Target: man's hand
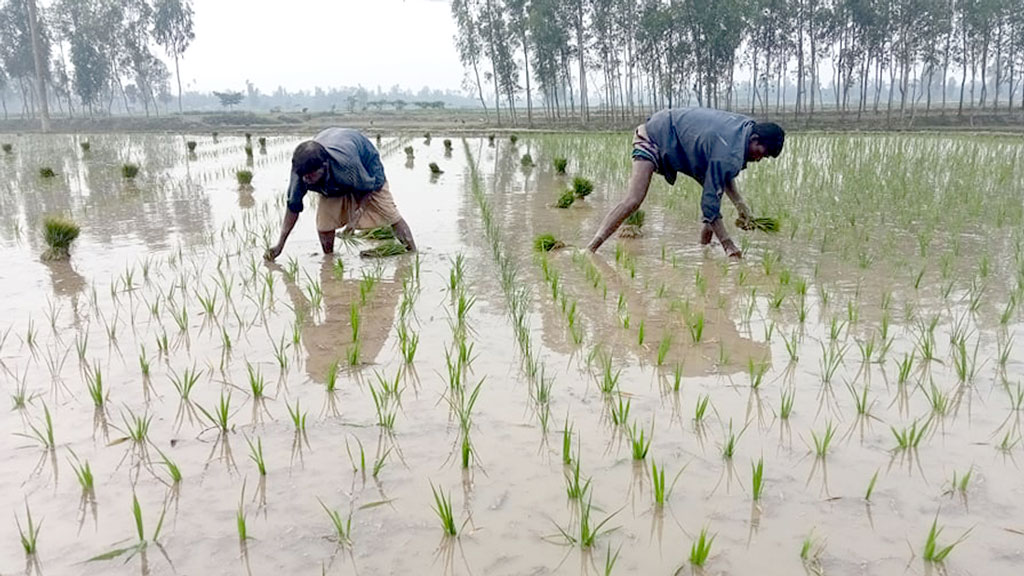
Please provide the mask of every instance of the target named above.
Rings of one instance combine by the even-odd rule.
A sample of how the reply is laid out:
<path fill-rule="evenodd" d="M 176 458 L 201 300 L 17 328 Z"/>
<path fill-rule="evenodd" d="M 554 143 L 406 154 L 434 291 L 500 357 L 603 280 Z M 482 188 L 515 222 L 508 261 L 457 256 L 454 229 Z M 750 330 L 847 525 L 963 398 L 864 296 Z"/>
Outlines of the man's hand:
<path fill-rule="evenodd" d="M 742 257 L 742 252 L 735 244 L 731 239 L 726 239 L 722 244 L 723 248 L 728 256 L 732 258 L 741 259 Z"/>
<path fill-rule="evenodd" d="M 279 244 L 270 247 L 265 251 L 264 255 L 264 259 L 268 261 L 274 261 L 282 252 L 283 248 Z"/>

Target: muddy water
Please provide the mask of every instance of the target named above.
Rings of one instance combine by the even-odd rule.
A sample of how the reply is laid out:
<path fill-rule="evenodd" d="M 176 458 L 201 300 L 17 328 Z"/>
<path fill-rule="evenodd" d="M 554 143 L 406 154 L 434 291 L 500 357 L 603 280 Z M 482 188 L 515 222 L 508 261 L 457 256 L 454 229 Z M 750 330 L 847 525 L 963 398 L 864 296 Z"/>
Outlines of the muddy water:
<path fill-rule="evenodd" d="M 607 550 L 620 552 L 613 573 L 687 574 L 689 547 L 704 526 L 716 535 L 706 574 L 881 574 L 930 572 L 920 553 L 937 513 L 946 544 L 973 528 L 945 563 L 952 574 L 1015 574 L 1024 549 L 1018 387 L 1024 356 L 1016 345 L 999 361 L 1005 342 L 1022 340 L 1019 310 L 999 319 L 1009 294 L 1017 290 L 1020 184 L 1024 177 L 1020 142 L 965 136 L 950 144 L 919 136 L 866 138 L 859 152 L 839 137 L 792 138 L 792 160 L 752 168 L 745 177 L 754 206 L 776 211 L 796 234 L 737 234 L 748 250 L 744 262 L 727 262 L 718 248 L 698 248 L 695 186 L 653 186 L 642 238 L 611 240 L 593 259 L 567 249 L 542 260 L 531 251 L 532 236 L 545 232 L 582 246 L 621 193 L 628 167 L 626 138 L 561 136 L 518 141 L 457 140 L 447 155 L 439 138 L 384 138 L 380 145 L 392 190 L 422 249 L 419 256 L 363 261 L 355 244 L 323 257 L 314 232 L 312 198 L 278 263 L 261 262 L 262 246 L 277 235 L 293 137 L 274 138 L 252 159 L 253 189 L 239 190 L 233 171 L 247 166 L 242 137 L 91 136 L 91 152 L 81 152 L 77 137 L 21 137 L 0 161 L 0 236 L 8 264 L 0 274 L 0 388 L 26 401 L 0 418 L 0 511 L 0 574 L 27 570 L 13 516 L 43 521 L 38 553 L 27 566 L 53 574 L 435 573 L 510 574 L 603 573 Z M 935 179 L 977 181 L 976 168 L 955 158 L 1002 159 L 1010 166 L 988 180 L 981 211 L 1009 214 L 1000 225 L 972 212 L 958 220 L 937 209 L 956 199 L 937 196 L 922 217 L 882 210 L 875 195 L 851 205 L 820 191 L 810 202 L 793 191 L 871 185 L 865 173 L 889 148 L 951 155 L 934 161 Z M 468 316 L 472 382 L 484 381 L 473 415 L 474 466 L 460 469 L 458 424 L 449 406 L 445 354 L 454 341 L 449 273 L 457 253 L 465 255 L 467 287 L 476 300 Z M 472 162 L 498 226 L 500 252 L 511 255 L 529 302 L 530 335 L 553 390 L 548 405 L 535 403 L 473 183 Z M 578 534 L 580 506 L 566 498 L 561 449 L 563 421 L 569 417 L 582 474 L 591 479 L 592 525 L 610 517 L 592 550 L 567 544 L 559 529 Z M 47 213 L 68 213 L 83 226 L 69 263 L 42 263 L 40 222 Z M 595 193 L 566 211 L 550 207 L 570 179 L 548 168 L 556 153 L 572 158 L 569 170 L 595 179 Z M 648 457 L 638 465 L 608 406 L 629 399 L 631 423 L 654 433 Z M 392 434 L 378 427 L 371 388 L 400 373 L 401 401 Z M 164 514 L 160 537 L 128 560 L 84 561 L 137 542 L 131 494 L 139 500 L 148 540 Z M 444 538 L 433 509 L 432 484 L 451 494 L 460 538 Z M 965 333 L 976 374 L 959 383 L 950 336 Z M 894 434 L 916 420 L 929 426 L 917 450 L 895 451 Z M 352 519 L 351 545 L 339 546 L 320 501 Z M 663 509 L 652 505 L 651 459 L 674 487 Z M 878 238 L 901 220 L 928 220 L 932 233 L 922 255 L 912 226 Z M 152 418 L 146 444 L 123 441 L 132 415 Z M 414 362 L 406 367 L 398 338 L 401 322 L 420 339 Z M 84 495 L 71 466 L 74 457 L 91 464 L 96 491 Z M 760 503 L 751 502 L 750 462 L 763 457 L 765 485 Z M 86 387 L 87 373 L 98 368 L 109 396 L 96 409 Z M 52 414 L 55 448 L 45 450 L 32 431 L 43 427 L 45 407 Z M 200 376 L 186 403 L 172 382 L 190 368 Z M 229 431 L 223 434 L 206 418 L 228 397 Z M 826 458 L 815 457 L 814 442 L 832 424 L 836 431 Z M 827 227 L 820 212 L 859 216 L 859 225 Z M 922 362 L 922 335 L 933 318 L 934 361 Z M 261 478 L 246 442 L 261 441 L 268 474 Z M 614 395 L 600 393 L 605 362 L 619 377 Z M 353 302 L 359 311 L 359 354 L 351 367 Z M 135 183 L 122 180 L 119 166 L 130 159 L 143 167 Z M 265 399 L 251 397 L 249 367 L 266 381 Z M 972 473 L 966 493 L 949 490 L 952 477 Z M 240 544 L 235 519 L 241 505 L 250 538 Z M 184 480 L 172 483 L 161 453 L 179 465 Z M 801 562 L 800 547 L 811 534 L 817 559 Z M 297 433 L 289 414 L 295 407 L 306 416 L 306 433 Z M 731 426 L 738 439 L 731 460 L 721 454 Z M 789 419 L 779 417 L 783 390 L 795 399 Z M 912 354 L 916 362 L 903 383 L 896 363 Z M 868 414 L 859 416 L 854 396 L 867 388 Z M 828 352 L 844 357 L 824 384 Z M 867 234 L 877 250 L 863 256 L 856 246 Z M 876 350 L 865 364 L 859 350 L 874 336 Z M 705 323 L 698 343 L 689 329 L 699 314 Z M 693 414 L 702 397 L 710 399 L 702 423 Z M 59 174 L 47 182 L 37 175 L 46 163 Z M 538 166 L 523 170 L 518 159 L 528 151 Z M 874 474 L 878 480 L 869 504 L 863 495 Z M 945 410 L 934 410 L 935 389 L 946 398 Z M 445 173 L 431 178 L 427 163 L 437 162 Z M 198 141 L 196 155 L 185 153 L 185 139 Z M 802 314 L 797 279 L 807 283 Z M 883 323 L 890 343 L 880 360 Z M 210 315 L 199 301 L 217 296 Z M 765 371 L 756 389 L 749 371 Z M 908 252 L 885 249 L 906 240 Z M 143 348 L 150 375 L 139 368 Z"/>

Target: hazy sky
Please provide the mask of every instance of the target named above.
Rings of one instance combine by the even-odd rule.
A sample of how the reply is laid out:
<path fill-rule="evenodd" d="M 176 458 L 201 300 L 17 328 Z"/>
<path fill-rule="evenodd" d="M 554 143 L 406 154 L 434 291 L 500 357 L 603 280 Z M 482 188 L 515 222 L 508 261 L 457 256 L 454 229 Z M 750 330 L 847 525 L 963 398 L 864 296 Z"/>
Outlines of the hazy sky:
<path fill-rule="evenodd" d="M 442 89 L 461 89 L 463 73 L 453 41 L 455 26 L 448 1 L 440 0 L 193 0 L 195 39 L 181 62 L 182 83 L 186 90 L 244 90 L 246 79 L 250 80 L 266 94 L 280 85 L 290 90 L 361 84 L 371 90 L 380 85 L 385 91 L 395 84 L 415 90 L 427 85 Z M 169 64 L 173 76 L 173 60 Z"/>

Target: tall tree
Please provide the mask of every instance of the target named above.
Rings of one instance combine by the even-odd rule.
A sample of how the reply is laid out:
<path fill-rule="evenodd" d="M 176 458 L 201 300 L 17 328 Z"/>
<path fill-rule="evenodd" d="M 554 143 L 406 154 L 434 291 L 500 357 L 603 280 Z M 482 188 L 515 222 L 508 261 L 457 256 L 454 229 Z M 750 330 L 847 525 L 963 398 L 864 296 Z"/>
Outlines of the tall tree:
<path fill-rule="evenodd" d="M 452 15 L 455 19 L 457 30 L 455 38 L 456 47 L 463 65 L 472 67 L 474 82 L 481 105 L 487 115 L 487 106 L 483 93 L 479 70 L 479 63 L 482 51 L 479 27 L 475 16 L 477 9 L 475 0 L 453 0 L 451 6 Z"/>
<path fill-rule="evenodd" d="M 31 37 L 31 42 L 34 61 L 36 88 L 39 96 L 41 129 L 43 133 L 49 132 L 50 124 L 46 80 L 49 58 L 48 45 L 44 51 L 42 23 L 38 16 L 38 12 L 35 0 L 25 0 Z"/>
<path fill-rule="evenodd" d="M 153 36 L 157 43 L 174 58 L 175 74 L 177 80 L 179 112 L 182 112 L 182 92 L 179 60 L 194 39 L 193 22 L 193 12 L 190 0 L 157 0 L 154 6 L 153 25 Z"/>

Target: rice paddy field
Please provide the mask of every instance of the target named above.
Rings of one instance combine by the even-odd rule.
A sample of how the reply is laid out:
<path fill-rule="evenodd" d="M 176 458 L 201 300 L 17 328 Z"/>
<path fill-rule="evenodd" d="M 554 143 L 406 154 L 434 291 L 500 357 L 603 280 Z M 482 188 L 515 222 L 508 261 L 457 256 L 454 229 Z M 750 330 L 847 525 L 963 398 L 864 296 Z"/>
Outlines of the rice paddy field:
<path fill-rule="evenodd" d="M 268 264 L 262 254 L 279 233 L 291 153 L 299 137 L 268 135 L 262 147 L 239 135 L 206 135 L 3 136 L 11 151 L 0 153 L 0 391 L 8 408 L 0 416 L 0 573 L 93 574 L 1017 574 L 1024 560 L 1024 485 L 1021 416 L 1024 405 L 1024 140 L 1019 136 L 945 134 L 791 135 L 781 158 L 750 166 L 739 182 L 755 214 L 779 219 L 778 233 L 738 230 L 728 201 L 723 210 L 745 258 L 730 261 L 719 246 L 699 247 L 699 186 L 686 180 L 671 188 L 656 176 L 639 220 L 592 255 L 581 249 L 623 194 L 630 167 L 628 134 L 458 138 L 386 135 L 378 141 L 391 189 L 421 251 L 379 260 L 359 257 L 378 240 L 345 237 L 324 257 L 314 231 L 314 193 L 281 257 Z M 81 228 L 66 260 L 45 258 L 43 222 L 47 216 L 67 217 Z M 535 252 L 535 238 L 546 233 L 567 247 Z"/>

